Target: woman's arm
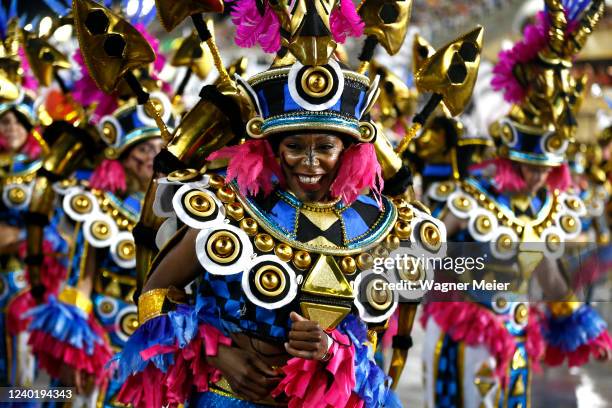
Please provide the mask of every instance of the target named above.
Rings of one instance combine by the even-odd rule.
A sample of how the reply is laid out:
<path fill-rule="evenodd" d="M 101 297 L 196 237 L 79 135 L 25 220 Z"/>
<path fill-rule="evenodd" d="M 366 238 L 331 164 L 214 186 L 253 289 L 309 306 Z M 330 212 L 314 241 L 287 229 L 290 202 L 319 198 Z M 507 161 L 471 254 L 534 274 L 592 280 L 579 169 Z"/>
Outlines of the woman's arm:
<path fill-rule="evenodd" d="M 195 241 L 199 231 L 189 227 L 181 239 L 169 250 L 164 255 L 163 251 L 154 262 L 149 276 L 144 285 L 143 293 L 155 289 L 174 287 L 183 288 L 197 277 L 202 270 L 196 254 Z"/>

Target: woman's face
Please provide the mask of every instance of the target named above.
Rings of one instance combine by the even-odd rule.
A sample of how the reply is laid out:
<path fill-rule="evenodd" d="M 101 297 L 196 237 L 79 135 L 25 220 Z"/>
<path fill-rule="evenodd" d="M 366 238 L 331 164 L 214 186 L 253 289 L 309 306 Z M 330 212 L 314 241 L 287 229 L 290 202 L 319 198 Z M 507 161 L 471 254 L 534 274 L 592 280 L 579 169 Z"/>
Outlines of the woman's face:
<path fill-rule="evenodd" d="M 279 148 L 280 161 L 289 189 L 293 193 L 301 200 L 307 202 L 323 201 L 328 194 L 338 169 L 340 156 L 344 148 L 342 140 L 336 136 L 324 134 L 306 134 L 285 137 L 281 142 Z"/>
<path fill-rule="evenodd" d="M 121 160 L 124 167 L 127 171 L 129 176 L 137 178 L 139 184 L 142 188 L 146 188 L 146 187 L 153 176 L 153 163 L 155 156 L 160 152 L 162 145 L 161 137 L 144 141 L 134 146 L 129 152 L 126 157 Z"/>
<path fill-rule="evenodd" d="M 525 181 L 527 191 L 526 192 L 530 194 L 534 194 L 543 187 L 544 187 L 552 168 L 548 166 L 543 166 L 524 164 L 519 164 L 520 171 L 522 176 Z"/>
<path fill-rule="evenodd" d="M 0 118 L 0 135 L 5 141 L 10 151 L 15 152 L 19 151 L 25 143 L 28 136 L 28 132 L 18 119 L 15 113 L 11 111 L 6 111 Z"/>

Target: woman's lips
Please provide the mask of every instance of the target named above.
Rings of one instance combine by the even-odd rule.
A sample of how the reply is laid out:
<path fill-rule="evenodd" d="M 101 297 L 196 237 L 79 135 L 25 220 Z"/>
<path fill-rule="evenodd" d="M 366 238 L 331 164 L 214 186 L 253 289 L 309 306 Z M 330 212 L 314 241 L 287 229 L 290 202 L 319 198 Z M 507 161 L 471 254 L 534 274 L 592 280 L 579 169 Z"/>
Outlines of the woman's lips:
<path fill-rule="evenodd" d="M 308 175 L 296 174 L 294 177 L 296 178 L 301 188 L 307 191 L 313 191 L 317 190 L 321 188 L 320 182 L 324 175 Z"/>

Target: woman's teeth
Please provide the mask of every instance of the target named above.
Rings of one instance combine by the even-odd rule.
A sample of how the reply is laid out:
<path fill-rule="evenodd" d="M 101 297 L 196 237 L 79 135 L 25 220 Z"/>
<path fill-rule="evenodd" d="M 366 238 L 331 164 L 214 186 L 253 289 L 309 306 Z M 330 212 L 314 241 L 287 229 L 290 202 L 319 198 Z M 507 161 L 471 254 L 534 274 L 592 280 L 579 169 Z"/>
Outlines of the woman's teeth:
<path fill-rule="evenodd" d="M 299 175 L 298 178 L 301 183 L 308 184 L 315 184 L 319 182 L 322 177 L 323 176 L 307 176 Z"/>

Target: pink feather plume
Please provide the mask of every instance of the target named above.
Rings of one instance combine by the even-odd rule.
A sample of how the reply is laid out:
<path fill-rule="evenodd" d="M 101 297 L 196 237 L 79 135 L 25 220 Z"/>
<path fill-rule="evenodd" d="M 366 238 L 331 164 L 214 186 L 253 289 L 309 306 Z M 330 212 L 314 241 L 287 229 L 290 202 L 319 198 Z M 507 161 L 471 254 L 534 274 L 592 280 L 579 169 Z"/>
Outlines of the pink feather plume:
<path fill-rule="evenodd" d="M 525 188 L 525 183 L 521 175 L 518 170 L 510 159 L 500 157 L 490 160 L 486 160 L 481 163 L 471 166 L 469 170 L 473 171 L 481 169 L 485 169 L 490 166 L 494 166 L 495 170 L 494 182 L 498 190 L 503 192 L 508 191 L 512 192 L 515 191 L 519 191 Z"/>
<path fill-rule="evenodd" d="M 31 159 L 36 159 L 40 156 L 42 152 L 42 148 L 40 144 L 36 138 L 30 133 L 21 149 L 21 152 Z"/>
<path fill-rule="evenodd" d="M 236 32 L 235 41 L 238 46 L 245 48 L 250 48 L 257 44 L 259 44 L 265 52 L 274 53 L 280 49 L 280 22 L 277 16 L 266 1 L 263 15 L 260 14 L 257 8 L 255 0 L 234 0 L 232 4 L 231 18 L 236 27 Z"/>
<path fill-rule="evenodd" d="M 86 108 L 91 107 L 95 102 L 96 106 L 91 116 L 91 122 L 96 125 L 103 116 L 112 114 L 116 110 L 118 106 L 116 98 L 112 95 L 108 95 L 99 89 L 91 77 L 84 61 L 83 57 L 79 49 L 73 57 L 74 61 L 80 66 L 82 77 L 75 82 L 72 94 L 75 101 Z"/>
<path fill-rule="evenodd" d="M 358 37 L 362 35 L 364 30 L 365 25 L 357 13 L 355 6 L 351 0 L 341 0 L 339 6 L 334 10 L 330 16 L 330 26 L 334 40 L 339 43 L 345 43 L 347 36 L 354 37 Z"/>
<path fill-rule="evenodd" d="M 529 62 L 535 58 L 539 52 L 545 48 L 547 44 L 547 31 L 549 23 L 545 13 L 541 12 L 537 15 L 535 23 L 526 27 L 524 31 L 524 38 L 515 44 L 511 49 L 500 52 L 499 57 L 499 61 L 493 70 L 494 75 L 491 84 L 494 89 L 503 92 L 505 100 L 511 103 L 517 103 L 521 101 L 525 98 L 527 90 L 517 79 L 514 73 L 514 69 L 517 64 Z"/>
<path fill-rule="evenodd" d="M 241 193 L 245 195 L 257 195 L 261 188 L 266 196 L 273 191 L 273 179 L 274 175 L 282 185 L 284 182 L 282 171 L 267 140 L 250 140 L 242 144 L 225 147 L 207 157 L 207 160 L 228 159 L 227 175 L 226 180 L 228 182 L 236 180 Z"/>
<path fill-rule="evenodd" d="M 346 205 L 351 205 L 366 188 L 370 189 L 380 207 L 382 203 L 380 196 L 384 185 L 381 168 L 376 156 L 375 150 L 373 144 L 369 143 L 359 143 L 351 146 L 342 153 L 340 165 L 337 176 L 331 186 L 331 194 L 335 197 L 341 197 Z"/>
<path fill-rule="evenodd" d="M 22 86 L 26 89 L 30 90 L 37 93 L 41 89 L 38 81 L 32 73 L 30 65 L 25 53 L 23 47 L 19 47 L 18 51 L 18 55 L 20 59 L 21 63 L 21 67 L 23 70 L 24 74 L 22 78 Z"/>
<path fill-rule="evenodd" d="M 122 191 L 126 191 L 126 176 L 124 168 L 119 161 L 115 160 L 105 159 L 95 170 L 90 179 L 90 186 L 93 188 L 106 191 L 109 191 L 113 193 Z"/>
<path fill-rule="evenodd" d="M 571 186 L 572 182 L 571 174 L 567 163 L 564 163 L 560 166 L 556 167 L 552 169 L 547 178 L 547 186 L 552 190 L 556 189 L 560 191 L 565 191 Z"/>

